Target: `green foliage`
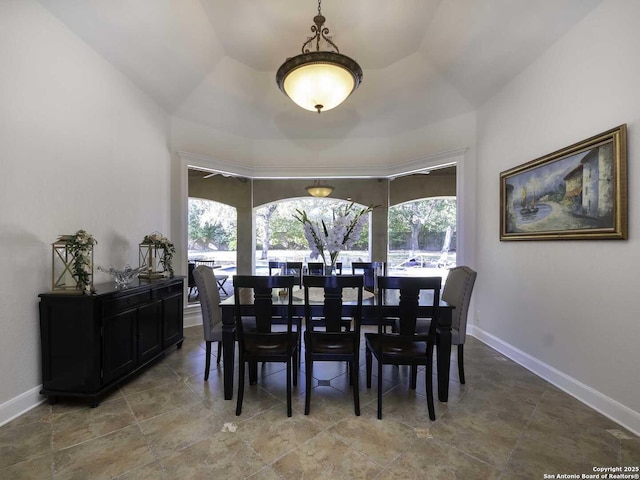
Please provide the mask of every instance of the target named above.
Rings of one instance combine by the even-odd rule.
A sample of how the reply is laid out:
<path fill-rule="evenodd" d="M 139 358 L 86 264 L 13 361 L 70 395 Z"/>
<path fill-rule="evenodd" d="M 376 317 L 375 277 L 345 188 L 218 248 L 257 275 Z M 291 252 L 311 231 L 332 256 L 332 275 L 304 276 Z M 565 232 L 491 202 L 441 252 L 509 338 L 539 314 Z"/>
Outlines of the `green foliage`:
<path fill-rule="evenodd" d="M 389 209 L 389 249 L 429 250 L 440 249 L 447 227 L 451 226 L 455 232 L 456 220 L 456 197 L 443 197 L 414 201 L 394 206 Z"/>
<path fill-rule="evenodd" d="M 285 249 L 290 250 L 309 250 L 309 246 L 304 234 L 303 225 L 294 218 L 297 209 L 306 211 L 310 217 L 319 221 L 332 222 L 334 208 L 351 203 L 341 200 L 322 198 L 300 198 L 278 202 L 278 207 L 270 218 L 270 236 L 268 249 L 273 250 Z M 265 205 L 256 209 L 256 243 L 264 248 L 264 232 L 265 210 L 269 207 Z M 353 247 L 354 250 L 367 250 L 369 243 L 369 222 L 366 222 L 361 234 Z"/>
<path fill-rule="evenodd" d="M 189 211 L 188 222 L 188 241 L 189 249 L 196 249 L 207 250 L 211 249 L 222 250 L 235 250 L 237 243 L 237 217 L 235 208 L 216 202 L 192 198 L 189 198 L 188 207 Z"/>
<path fill-rule="evenodd" d="M 66 241 L 66 249 L 72 258 L 71 273 L 75 278 L 76 282 L 76 288 L 80 290 L 84 293 L 91 293 L 92 284 L 92 248 L 97 242 L 93 236 L 84 230 L 80 229 L 74 235 L 66 236 L 61 236 L 60 239 Z"/>
<path fill-rule="evenodd" d="M 393 250 L 438 250 L 442 247 L 447 228 L 452 227 L 455 239 L 456 213 L 456 197 L 442 197 L 415 201 L 395 206 L 389 209 L 389 248 Z M 296 209 L 307 211 L 310 218 L 332 224 L 334 207 L 349 204 L 342 200 L 305 197 L 278 202 L 256 208 L 256 246 L 262 249 L 265 259 L 269 250 L 309 250 L 302 223 L 295 219 Z M 202 249 L 235 250 L 237 243 L 236 212 L 233 208 L 221 203 L 189 198 L 189 249 Z M 370 224 L 366 222 L 360 235 L 351 250 L 366 251 L 369 247 L 369 238 Z"/>

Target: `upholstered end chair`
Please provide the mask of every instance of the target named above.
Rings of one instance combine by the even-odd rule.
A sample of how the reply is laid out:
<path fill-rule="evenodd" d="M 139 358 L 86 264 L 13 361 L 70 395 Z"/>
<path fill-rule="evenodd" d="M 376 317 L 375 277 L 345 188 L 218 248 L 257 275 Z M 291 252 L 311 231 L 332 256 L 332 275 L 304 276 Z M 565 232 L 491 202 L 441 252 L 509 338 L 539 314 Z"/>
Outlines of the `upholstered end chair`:
<path fill-rule="evenodd" d="M 455 307 L 452 313 L 452 345 L 458 345 L 457 359 L 460 383 L 465 384 L 463 356 L 463 349 L 466 338 L 467 319 L 471 297 L 477 274 L 478 273 L 467 266 L 459 266 L 449 270 L 445 286 L 442 295 L 442 299 L 450 305 Z"/>
<path fill-rule="evenodd" d="M 211 356 L 211 346 L 213 342 L 218 342 L 218 348 L 217 363 L 219 364 L 222 353 L 222 318 L 220 306 L 220 296 L 215 276 L 211 267 L 200 265 L 193 270 L 193 275 L 199 294 L 202 315 L 204 339 L 206 343 L 206 363 L 204 380 L 207 381 L 209 376 Z"/>
<path fill-rule="evenodd" d="M 465 384 L 463 353 L 464 345 L 466 338 L 467 319 L 471 296 L 477 275 L 477 272 L 466 266 L 459 266 L 450 269 L 443 289 L 442 298 L 446 303 L 455 307 L 452 312 L 452 328 L 451 332 L 452 340 L 452 345 L 457 345 L 458 370 L 460 383 Z M 421 333 L 428 332 L 431 321 L 430 319 L 418 319 L 417 331 Z"/>

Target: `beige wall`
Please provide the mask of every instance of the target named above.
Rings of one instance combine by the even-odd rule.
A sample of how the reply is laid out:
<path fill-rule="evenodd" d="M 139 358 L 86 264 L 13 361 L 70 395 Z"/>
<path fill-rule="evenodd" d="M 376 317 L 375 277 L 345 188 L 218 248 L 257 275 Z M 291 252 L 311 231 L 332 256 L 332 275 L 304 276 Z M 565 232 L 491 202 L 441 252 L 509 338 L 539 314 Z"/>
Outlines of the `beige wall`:
<path fill-rule="evenodd" d="M 390 191 L 390 205 L 393 206 L 417 199 L 422 198 L 449 196 L 456 196 L 456 171 L 455 167 L 440 170 L 436 170 L 427 175 L 422 174 L 412 175 L 396 178 L 391 182 Z"/>
<path fill-rule="evenodd" d="M 474 292 L 476 316 L 472 334 L 634 431 L 640 434 L 640 358 L 638 347 L 640 332 L 637 297 L 640 256 L 640 195 L 640 175 L 636 175 L 640 148 L 640 97 L 637 92 L 640 81 L 640 60 L 636 52 L 640 37 L 637 21 L 640 16 L 640 1 L 605 1 L 479 110 L 477 137 L 478 154 L 477 185 L 477 268 L 479 273 Z M 628 124 L 628 145 L 629 239 L 625 241 L 600 241 L 588 240 L 500 242 L 498 179 L 501 172 L 622 124 Z"/>
<path fill-rule="evenodd" d="M 305 197 L 309 195 L 304 188 L 313 182 L 309 180 L 250 180 L 218 175 L 204 179 L 204 173 L 191 171 L 189 178 L 189 197 L 203 198 L 223 203 L 237 208 L 238 242 L 238 273 L 247 274 L 252 273 L 255 248 L 255 218 L 253 214 L 254 209 L 266 204 L 287 199 Z M 363 205 L 379 205 L 372 213 L 371 244 L 371 257 L 373 261 L 386 261 L 388 240 L 388 207 L 392 205 L 422 198 L 442 196 L 456 196 L 456 176 L 455 167 L 436 171 L 429 175 L 414 175 L 398 178 L 391 181 L 387 179 L 332 179 L 325 182 L 335 187 L 331 198 L 350 200 Z"/>
<path fill-rule="evenodd" d="M 0 337 L 0 425 L 41 401 L 40 331 L 37 294 L 51 290 L 51 243 L 62 234 L 72 234 L 81 228 L 90 232 L 98 242 L 94 250 L 94 265 L 122 267 L 127 263 L 138 265 L 138 244 L 145 235 L 157 230 L 167 234 L 170 226 L 170 155 L 167 145 L 170 118 L 157 104 L 34 0 L 0 1 L 0 64 L 3 68 L 0 78 L 0 140 L 2 172 L 0 176 L 0 225 L 2 252 L 0 256 L 0 326 L 3 333 Z M 96 283 L 112 281 L 109 275 L 94 269 Z"/>

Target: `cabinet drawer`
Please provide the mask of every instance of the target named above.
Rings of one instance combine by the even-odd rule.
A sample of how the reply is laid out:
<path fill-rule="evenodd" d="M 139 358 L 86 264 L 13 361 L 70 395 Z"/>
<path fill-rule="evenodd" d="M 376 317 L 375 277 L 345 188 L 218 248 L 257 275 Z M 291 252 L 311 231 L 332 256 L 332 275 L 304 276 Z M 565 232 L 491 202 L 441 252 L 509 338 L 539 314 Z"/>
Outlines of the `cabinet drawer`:
<path fill-rule="evenodd" d="M 111 316 L 128 309 L 144 303 L 150 301 L 151 297 L 151 291 L 147 291 L 141 293 L 124 296 L 112 300 L 108 300 L 103 303 L 103 317 Z"/>
<path fill-rule="evenodd" d="M 152 294 L 154 299 L 160 299 L 168 297 L 183 292 L 183 282 L 177 282 L 177 283 L 153 290 Z"/>

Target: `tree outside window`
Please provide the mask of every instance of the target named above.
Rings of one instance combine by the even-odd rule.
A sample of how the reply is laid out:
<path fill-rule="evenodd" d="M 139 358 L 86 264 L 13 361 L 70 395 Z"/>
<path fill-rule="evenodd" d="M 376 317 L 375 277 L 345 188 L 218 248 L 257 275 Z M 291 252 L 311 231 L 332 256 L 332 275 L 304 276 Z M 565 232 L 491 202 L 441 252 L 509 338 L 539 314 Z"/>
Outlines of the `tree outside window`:
<path fill-rule="evenodd" d="M 199 259 L 215 260 L 222 265 L 229 264 L 235 264 L 236 260 L 237 236 L 237 215 L 236 208 L 217 202 L 189 197 L 188 206 L 189 215 L 188 220 L 188 247 L 190 260 Z"/>
<path fill-rule="evenodd" d="M 403 271 L 417 273 L 415 269 L 428 268 L 442 268 L 455 266 L 456 236 L 456 197 L 441 197 L 418 200 L 394 206 L 389 209 L 389 269 L 395 274 L 401 275 Z"/>

